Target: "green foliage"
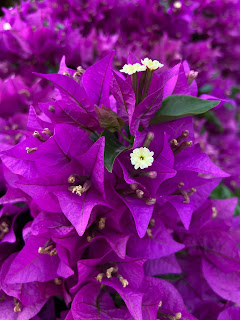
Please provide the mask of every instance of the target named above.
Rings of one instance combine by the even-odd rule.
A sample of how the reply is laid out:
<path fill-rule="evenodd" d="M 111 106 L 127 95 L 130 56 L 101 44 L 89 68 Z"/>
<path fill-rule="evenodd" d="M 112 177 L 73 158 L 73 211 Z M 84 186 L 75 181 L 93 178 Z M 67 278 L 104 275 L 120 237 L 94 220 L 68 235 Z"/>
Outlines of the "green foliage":
<path fill-rule="evenodd" d="M 116 158 L 121 152 L 128 149 L 128 147 L 122 145 L 118 140 L 118 139 L 115 134 L 110 132 L 106 130 L 104 130 L 102 134 L 100 135 L 105 137 L 105 147 L 104 158 L 104 162 L 106 169 L 110 172 L 112 172 L 113 165 Z"/>
<path fill-rule="evenodd" d="M 220 183 L 212 192 L 210 196 L 211 198 L 216 199 L 225 199 L 237 196 L 227 187 L 227 186 L 222 183 Z"/>
<path fill-rule="evenodd" d="M 200 116 L 206 119 L 211 123 L 215 125 L 218 129 L 221 134 L 224 130 L 221 122 L 218 117 L 213 113 L 215 112 L 209 111 L 208 111 Z"/>
<path fill-rule="evenodd" d="M 218 105 L 220 101 L 212 100 L 205 100 L 190 96 L 182 95 L 173 95 L 164 99 L 159 110 L 151 121 L 151 124 L 156 124 L 158 123 L 170 121 L 189 116 L 192 116 L 200 114 L 205 113 L 214 107 Z"/>
<path fill-rule="evenodd" d="M 167 281 L 171 281 L 173 282 L 181 279 L 183 276 L 182 274 L 170 273 L 168 274 L 163 274 L 154 276 L 157 278 L 163 279 Z"/>
<path fill-rule="evenodd" d="M 199 95 L 204 94 L 210 94 L 213 88 L 213 85 L 209 84 L 207 84 L 203 85 L 203 86 L 199 88 Z"/>
<path fill-rule="evenodd" d="M 210 196 L 210 198 L 215 199 L 225 199 L 229 198 L 238 197 L 238 203 L 235 209 L 234 216 L 239 216 L 240 214 L 240 190 L 236 188 L 235 191 L 235 192 L 228 188 L 224 183 L 220 183 L 212 192 Z"/>

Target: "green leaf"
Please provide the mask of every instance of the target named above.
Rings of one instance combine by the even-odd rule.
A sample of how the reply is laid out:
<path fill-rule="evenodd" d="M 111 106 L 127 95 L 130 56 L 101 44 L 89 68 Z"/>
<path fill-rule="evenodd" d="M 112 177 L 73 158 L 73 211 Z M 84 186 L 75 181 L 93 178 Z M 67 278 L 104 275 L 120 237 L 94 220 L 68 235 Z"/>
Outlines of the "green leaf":
<path fill-rule="evenodd" d="M 154 277 L 166 280 L 167 281 L 175 281 L 179 280 L 183 278 L 183 275 L 181 274 L 171 273 L 173 274 L 168 273 L 170 274 L 162 274 L 154 276 Z"/>
<path fill-rule="evenodd" d="M 199 91 L 199 95 L 202 94 L 210 94 L 213 88 L 213 85 L 209 84 L 207 84 L 203 85 L 202 87 L 200 87 Z"/>
<path fill-rule="evenodd" d="M 237 94 L 240 92 L 240 88 L 236 86 L 234 86 L 233 85 L 232 90 L 230 97 L 231 99 L 235 99 Z"/>
<path fill-rule="evenodd" d="M 56 28 L 60 30 L 64 30 L 65 29 L 65 25 L 61 23 L 56 23 Z"/>
<path fill-rule="evenodd" d="M 220 101 L 200 99 L 195 97 L 183 95 L 173 95 L 164 99 L 159 110 L 151 121 L 150 124 L 155 124 L 163 122 L 170 121 L 184 117 L 190 116 L 191 115 L 195 115 L 204 113 L 216 106 L 220 103 Z"/>
<path fill-rule="evenodd" d="M 227 186 L 222 183 L 220 183 L 212 192 L 210 196 L 210 198 L 217 199 L 225 199 L 230 198 L 236 196 Z"/>
<path fill-rule="evenodd" d="M 240 216 L 240 205 L 238 204 L 235 209 L 234 216 Z"/>
<path fill-rule="evenodd" d="M 118 140 L 115 134 L 112 133 L 106 130 L 104 130 L 102 134 L 100 135 L 105 137 L 105 147 L 104 158 L 104 162 L 106 169 L 110 172 L 112 172 L 113 165 L 116 158 L 121 152 L 128 149 L 128 147 L 122 145 Z"/>
<path fill-rule="evenodd" d="M 210 122 L 216 125 L 216 126 L 221 133 L 224 131 L 222 124 L 218 117 L 211 111 L 209 111 L 205 113 L 204 112 L 203 117 L 206 119 Z"/>
<path fill-rule="evenodd" d="M 226 102 L 224 105 L 225 108 L 229 110 L 231 110 L 235 109 L 234 105 L 230 103 Z"/>

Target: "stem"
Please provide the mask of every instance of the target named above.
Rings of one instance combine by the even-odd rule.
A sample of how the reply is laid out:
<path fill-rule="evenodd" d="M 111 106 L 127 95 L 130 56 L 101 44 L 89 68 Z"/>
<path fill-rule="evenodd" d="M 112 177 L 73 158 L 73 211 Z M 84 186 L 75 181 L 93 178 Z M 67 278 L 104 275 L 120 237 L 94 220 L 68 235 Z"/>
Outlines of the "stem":
<path fill-rule="evenodd" d="M 147 71 L 144 71 L 141 76 L 139 84 L 138 95 L 138 102 L 137 100 L 136 105 L 140 103 L 141 103 L 142 99 L 142 94 L 143 88 L 145 84 Z"/>
<path fill-rule="evenodd" d="M 96 136 L 94 137 L 99 138 L 99 135 L 93 130 L 89 130 Z"/>
<path fill-rule="evenodd" d="M 131 141 L 128 137 L 124 135 L 122 131 L 119 130 L 118 132 L 120 133 L 124 140 L 129 141 L 127 142 L 131 143 Z"/>
<path fill-rule="evenodd" d="M 138 103 L 137 99 L 138 101 L 138 76 L 136 71 L 135 73 L 131 75 L 131 81 L 132 85 L 135 95 L 136 104 Z"/>
<path fill-rule="evenodd" d="M 147 69 L 147 71 L 145 85 L 142 99 L 146 98 L 146 96 L 147 96 L 151 81 L 152 80 L 153 72 L 152 70 Z"/>
<path fill-rule="evenodd" d="M 80 127 L 90 132 L 94 135 L 95 135 L 96 139 L 97 138 L 98 140 L 99 136 L 96 131 L 93 130 L 83 125 L 79 124 L 79 128 Z"/>

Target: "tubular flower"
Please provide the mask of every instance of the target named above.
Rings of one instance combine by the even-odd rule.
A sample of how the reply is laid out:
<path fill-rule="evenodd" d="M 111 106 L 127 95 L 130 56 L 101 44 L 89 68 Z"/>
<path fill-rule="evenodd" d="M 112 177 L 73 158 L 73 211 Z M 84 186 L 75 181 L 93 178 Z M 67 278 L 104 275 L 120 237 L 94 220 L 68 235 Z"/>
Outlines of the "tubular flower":
<path fill-rule="evenodd" d="M 131 75 L 137 72 L 146 71 L 146 66 L 144 65 L 139 64 L 141 63 L 137 63 L 133 64 L 125 64 L 121 70 L 119 71 L 130 75 Z"/>
<path fill-rule="evenodd" d="M 152 60 L 148 58 L 143 59 L 145 60 L 141 60 L 141 63 L 145 66 L 152 71 L 159 69 L 157 68 L 162 68 L 164 65 L 160 63 L 160 62 L 156 60 Z"/>
<path fill-rule="evenodd" d="M 135 169 L 137 170 L 138 168 L 143 169 L 147 168 L 151 166 L 152 166 L 154 159 L 153 157 L 154 153 L 147 148 L 145 147 L 140 147 L 142 148 L 138 148 L 134 149 L 132 153 L 130 154 L 131 162 Z"/>

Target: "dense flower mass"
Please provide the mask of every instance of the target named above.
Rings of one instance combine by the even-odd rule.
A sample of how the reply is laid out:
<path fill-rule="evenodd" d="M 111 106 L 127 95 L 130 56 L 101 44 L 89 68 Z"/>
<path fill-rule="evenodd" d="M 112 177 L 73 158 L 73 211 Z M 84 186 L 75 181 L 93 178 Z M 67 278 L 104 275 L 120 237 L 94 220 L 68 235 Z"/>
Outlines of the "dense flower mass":
<path fill-rule="evenodd" d="M 236 320 L 240 318 L 240 227 L 238 197 L 240 197 L 238 119 L 239 90 L 238 38 L 240 30 L 239 1 L 190 1 L 117 1 L 44 0 L 40 1 L 24 1 L 10 9 L 4 9 L 4 15 L 0 21 L 0 159 L 0 319 L 19 320 L 110 320 L 195 320 Z"/>

